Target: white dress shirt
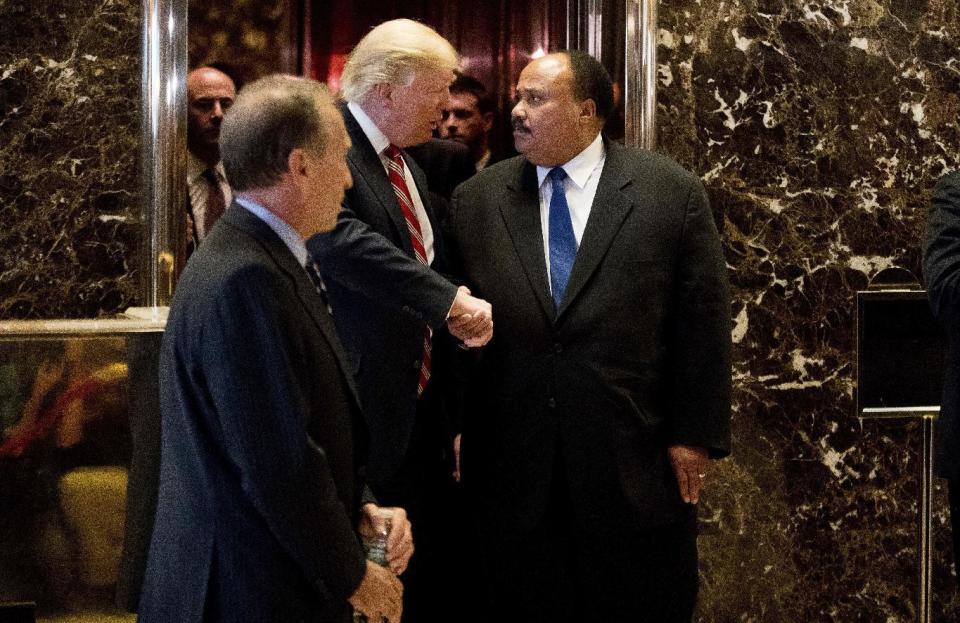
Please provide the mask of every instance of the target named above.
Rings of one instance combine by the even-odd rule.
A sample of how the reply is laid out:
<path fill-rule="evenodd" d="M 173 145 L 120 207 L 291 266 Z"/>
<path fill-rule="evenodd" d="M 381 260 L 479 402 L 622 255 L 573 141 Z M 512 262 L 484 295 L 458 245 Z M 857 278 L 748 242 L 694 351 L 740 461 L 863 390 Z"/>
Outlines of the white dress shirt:
<path fill-rule="evenodd" d="M 433 246 L 434 234 L 420 195 L 405 159 L 404 173 L 405 181 L 413 202 L 416 214 L 420 227 L 428 264 L 432 264 L 434 257 L 434 250 Z M 390 141 L 368 116 L 359 105 L 353 102 L 348 102 L 347 107 L 353 115 L 378 155 L 389 178 L 388 164 L 389 160 L 383 152 L 390 146 Z"/>
<path fill-rule="evenodd" d="M 595 196 L 605 160 L 606 152 L 600 133 L 591 144 L 571 160 L 560 166 L 568 176 L 563 183 L 574 234 L 578 248 L 586 227 Z M 553 191 L 551 182 L 544 183 L 548 174 L 554 167 L 537 166 L 540 202 L 540 218 L 542 231 L 544 255 L 547 271 L 548 284 L 550 284 L 549 215 L 549 207 Z"/>
<path fill-rule="evenodd" d="M 209 168 L 188 150 L 187 176 L 188 190 L 190 201 L 190 207 L 198 237 L 201 241 L 207 233 L 204 228 L 205 221 L 204 216 L 205 215 L 209 184 L 201 175 Z M 224 206 L 229 207 L 232 201 L 232 192 L 226 178 L 224 168 L 221 160 L 214 168 L 220 190 L 224 197 Z"/>

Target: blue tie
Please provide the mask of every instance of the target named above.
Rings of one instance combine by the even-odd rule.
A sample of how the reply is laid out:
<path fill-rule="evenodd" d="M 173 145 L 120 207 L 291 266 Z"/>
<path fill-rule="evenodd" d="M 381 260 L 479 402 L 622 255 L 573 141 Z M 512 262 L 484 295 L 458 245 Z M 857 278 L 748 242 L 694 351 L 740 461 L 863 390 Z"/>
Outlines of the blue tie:
<path fill-rule="evenodd" d="M 577 251 L 577 244 L 574 234 L 568 205 L 566 200 L 563 181 L 567 176 L 564 170 L 560 167 L 555 167 L 549 172 L 548 177 L 552 184 L 552 191 L 549 209 L 549 244 L 551 289 L 556 311 L 560 307 L 564 293 L 575 259 Z"/>

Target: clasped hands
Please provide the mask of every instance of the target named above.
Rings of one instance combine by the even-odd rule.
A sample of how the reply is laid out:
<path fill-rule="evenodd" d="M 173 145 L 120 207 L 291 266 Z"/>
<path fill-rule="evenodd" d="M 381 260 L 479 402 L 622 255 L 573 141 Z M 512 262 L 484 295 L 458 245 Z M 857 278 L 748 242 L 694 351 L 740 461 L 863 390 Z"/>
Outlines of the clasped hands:
<path fill-rule="evenodd" d="M 368 560 L 366 564 L 366 571 L 362 581 L 349 600 L 353 608 L 367 617 L 369 622 L 379 622 L 384 619 L 390 623 L 399 623 L 402 612 L 402 599 L 403 587 L 397 576 L 406 569 L 414 550 L 411 526 L 404 509 L 396 507 L 380 507 L 375 504 L 369 503 L 363 506 L 359 532 L 363 537 L 374 538 L 380 534 L 387 533 L 387 567 L 382 567 Z"/>
<path fill-rule="evenodd" d="M 472 296 L 470 290 L 464 286 L 460 286 L 451 307 L 447 321 L 448 331 L 456 338 L 462 341 L 465 346 L 472 348 L 482 347 L 488 343 L 493 334 L 492 306 L 487 301 Z"/>

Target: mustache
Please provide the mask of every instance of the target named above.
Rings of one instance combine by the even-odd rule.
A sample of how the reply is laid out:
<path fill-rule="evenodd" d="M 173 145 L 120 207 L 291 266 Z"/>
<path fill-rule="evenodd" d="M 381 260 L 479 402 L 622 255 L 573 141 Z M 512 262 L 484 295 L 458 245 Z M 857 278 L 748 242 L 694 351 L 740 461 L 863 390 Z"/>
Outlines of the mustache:
<path fill-rule="evenodd" d="M 511 121 L 512 130 L 529 133 L 531 131 L 525 125 L 523 120 L 518 118 L 513 118 Z"/>

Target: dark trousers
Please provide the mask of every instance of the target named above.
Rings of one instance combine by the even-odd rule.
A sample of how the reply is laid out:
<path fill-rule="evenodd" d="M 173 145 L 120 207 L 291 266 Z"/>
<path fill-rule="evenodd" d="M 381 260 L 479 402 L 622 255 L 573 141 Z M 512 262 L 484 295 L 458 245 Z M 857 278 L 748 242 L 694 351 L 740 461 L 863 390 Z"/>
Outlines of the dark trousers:
<path fill-rule="evenodd" d="M 486 620 L 492 623 L 524 622 L 579 623 L 622 621 L 634 623 L 690 623 L 693 614 L 698 588 L 698 569 L 695 519 L 653 528 L 625 527 L 607 531 L 578 522 L 561 471 L 556 470 L 549 507 L 539 524 L 527 533 L 511 535 L 496 531 L 482 530 L 481 552 L 488 590 L 484 609 Z"/>
<path fill-rule="evenodd" d="M 404 586 L 402 623 L 428 623 L 463 620 L 457 616 L 457 609 L 465 607 L 459 570 L 464 533 L 457 518 L 463 515 L 459 484 L 453 481 L 452 443 L 445 425 L 440 419 L 430 384 L 418 404 L 417 417 L 405 461 L 401 469 L 389 482 L 370 483 L 380 506 L 400 506 L 406 510 L 412 526 L 415 551 L 407 569 L 400 577 Z"/>

